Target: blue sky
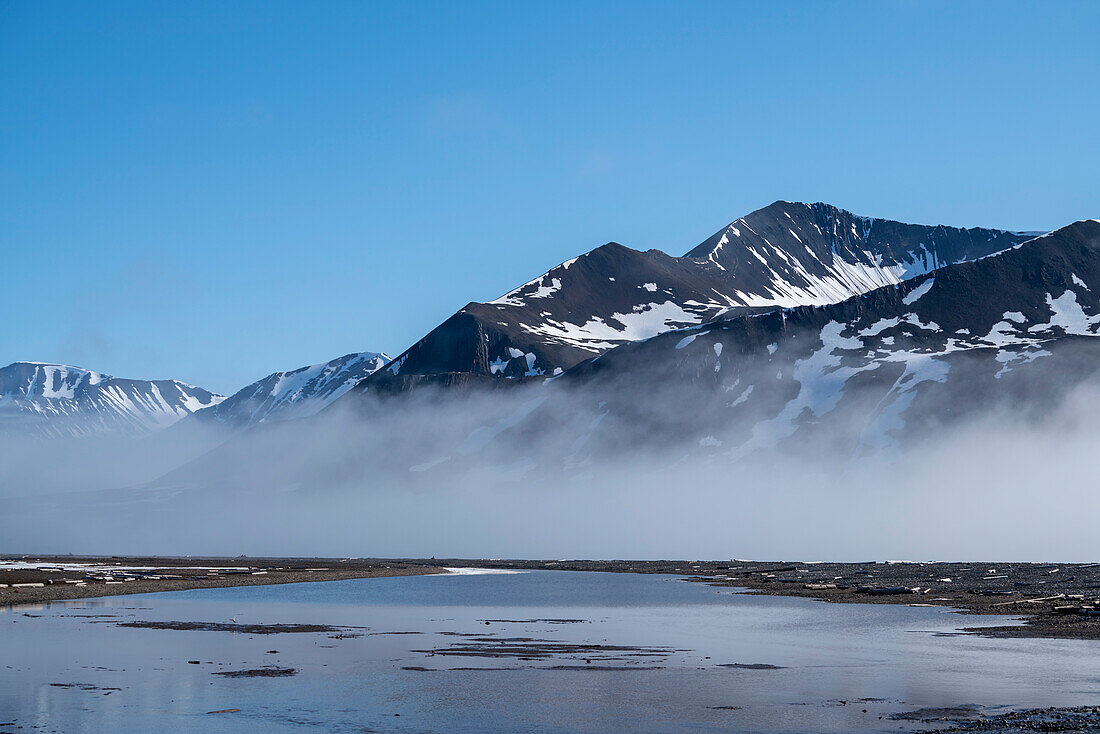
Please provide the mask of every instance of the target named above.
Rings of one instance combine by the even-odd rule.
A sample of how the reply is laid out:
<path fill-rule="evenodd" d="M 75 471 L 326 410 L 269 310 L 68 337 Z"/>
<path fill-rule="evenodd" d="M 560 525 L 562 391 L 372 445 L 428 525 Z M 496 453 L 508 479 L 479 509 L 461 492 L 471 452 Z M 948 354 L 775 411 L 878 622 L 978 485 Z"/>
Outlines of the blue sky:
<path fill-rule="evenodd" d="M 1100 213 L 1100 3 L 923 2 L 583 3 L 258 2 L 116 3 L 0 3 L 0 364 L 21 359 L 72 363 L 127 377 L 176 378 L 228 393 L 263 375 L 365 349 L 397 354 L 468 301 L 491 299 L 559 262 L 607 241 L 681 254 L 726 223 L 776 199 L 823 200 L 860 213 L 918 222 L 1044 230 Z"/>

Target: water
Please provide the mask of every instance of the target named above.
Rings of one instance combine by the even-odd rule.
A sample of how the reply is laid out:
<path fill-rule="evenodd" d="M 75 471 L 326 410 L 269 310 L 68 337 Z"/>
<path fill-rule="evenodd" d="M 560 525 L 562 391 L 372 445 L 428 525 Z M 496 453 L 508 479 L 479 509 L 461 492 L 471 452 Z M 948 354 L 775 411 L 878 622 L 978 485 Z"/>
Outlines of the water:
<path fill-rule="evenodd" d="M 943 610 L 886 605 L 834 605 L 802 599 L 742 595 L 669 576 L 562 572 L 388 578 L 127 596 L 0 610 L 0 732 L 124 732 L 432 732 L 471 731 L 672 732 L 722 731 L 801 732 L 906 731 L 917 725 L 887 718 L 892 713 L 928 706 L 1034 706 L 1096 704 L 1100 683 L 1100 647 L 1092 641 L 993 640 L 953 634 L 958 627 L 1007 623 L 1006 618 L 960 616 Z M 310 623 L 366 629 L 272 635 L 118 627 L 120 621 L 177 621 L 231 623 Z M 291 677 L 232 678 L 213 674 L 270 666 L 297 669 Z M 457 647 L 477 654 L 506 650 L 527 658 L 420 653 Z M 620 646 L 615 650 L 569 650 L 568 644 Z M 765 664 L 779 669 L 721 667 L 731 664 Z"/>

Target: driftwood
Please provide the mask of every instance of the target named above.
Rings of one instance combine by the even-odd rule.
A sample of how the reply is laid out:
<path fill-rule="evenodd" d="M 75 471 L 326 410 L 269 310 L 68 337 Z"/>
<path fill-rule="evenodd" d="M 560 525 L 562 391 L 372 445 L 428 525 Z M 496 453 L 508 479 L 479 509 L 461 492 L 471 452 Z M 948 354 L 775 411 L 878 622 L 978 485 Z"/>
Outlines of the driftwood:
<path fill-rule="evenodd" d="M 1058 594 L 1056 595 L 1037 598 L 1016 600 L 1012 601 L 999 603 L 992 605 L 997 607 L 1026 603 L 1035 603 L 1044 601 L 1048 601 L 1065 598 L 1065 594 Z"/>

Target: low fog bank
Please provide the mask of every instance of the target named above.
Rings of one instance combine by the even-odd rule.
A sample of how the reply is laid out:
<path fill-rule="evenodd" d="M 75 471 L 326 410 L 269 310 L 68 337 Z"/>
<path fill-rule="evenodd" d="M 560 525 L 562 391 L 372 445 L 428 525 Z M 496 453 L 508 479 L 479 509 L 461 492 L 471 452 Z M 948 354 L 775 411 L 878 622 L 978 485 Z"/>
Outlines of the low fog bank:
<path fill-rule="evenodd" d="M 174 468 L 196 459 L 225 441 L 227 437 L 225 430 L 218 426 L 174 427 L 161 432 L 145 435 L 111 433 L 74 437 L 45 436 L 33 431 L 6 430 L 0 433 L 0 498 L 38 496 L 46 494 L 110 489 L 149 483 Z"/>
<path fill-rule="evenodd" d="M 578 390 L 570 400 L 546 401 L 546 387 L 536 386 L 451 398 L 426 390 L 399 400 L 371 401 L 304 420 L 263 428 L 231 440 L 145 485 L 111 491 L 47 493 L 0 502 L 3 525 L 0 553 L 20 553 L 529 558 L 729 558 L 851 560 L 890 559 L 1086 561 L 1100 556 L 1095 520 L 1100 501 L 1091 485 L 1098 466 L 1100 390 L 1086 385 L 1037 416 L 1001 408 L 948 425 L 929 427 L 892 450 L 836 452 L 838 430 L 858 436 L 863 424 L 831 427 L 827 441 L 792 440 L 735 461 L 727 451 L 701 451 L 699 435 L 665 436 L 580 457 L 577 447 L 592 439 L 595 395 Z M 192 437 L 189 452 L 204 443 Z"/>
<path fill-rule="evenodd" d="M 639 464 L 634 473 L 611 472 L 550 489 L 539 486 L 442 486 L 432 493 L 379 487 L 369 492 L 314 496 L 298 492 L 261 495 L 186 492 L 150 503 L 134 497 L 86 505 L 71 498 L 60 506 L 23 507 L 14 516 L 5 511 L 4 552 L 36 552 L 415 557 L 632 558 L 791 558 L 829 560 L 905 559 L 1095 561 L 1095 493 L 1068 470 L 1061 472 L 963 469 L 946 479 L 934 468 L 895 479 L 867 471 L 823 479 L 804 466 L 786 465 L 782 470 L 762 466 L 733 476 L 712 467 L 683 472 Z M 1044 496 L 1040 489 L 1051 481 L 1066 483 L 1054 497 Z M 955 460 L 948 452 L 928 452 L 930 462 Z"/>

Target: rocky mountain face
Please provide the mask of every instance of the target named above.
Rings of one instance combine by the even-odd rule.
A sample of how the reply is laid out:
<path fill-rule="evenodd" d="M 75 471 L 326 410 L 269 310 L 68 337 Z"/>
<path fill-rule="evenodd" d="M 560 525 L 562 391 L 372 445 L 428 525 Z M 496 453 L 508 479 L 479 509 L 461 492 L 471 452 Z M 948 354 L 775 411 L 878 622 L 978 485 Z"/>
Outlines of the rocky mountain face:
<path fill-rule="evenodd" d="M 560 265 L 491 302 L 468 304 L 366 381 L 363 388 L 390 382 L 397 376 L 414 385 L 420 378 L 456 373 L 516 378 L 554 376 L 582 361 L 626 343 L 648 339 L 661 333 L 774 306 L 821 305 L 840 301 L 883 286 L 899 283 L 945 265 L 986 256 L 1023 242 L 1032 235 L 995 230 L 916 225 L 857 216 L 829 205 L 777 202 L 729 225 L 680 258 L 654 250 L 640 252 L 612 242 Z"/>
<path fill-rule="evenodd" d="M 0 431 L 14 430 L 60 436 L 87 435 L 117 431 L 140 434 L 165 428 L 197 411 L 216 405 L 225 398 L 208 391 L 176 380 L 137 380 L 120 378 L 72 366 L 29 362 L 16 362 L 0 369 Z"/>

